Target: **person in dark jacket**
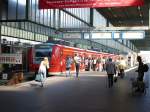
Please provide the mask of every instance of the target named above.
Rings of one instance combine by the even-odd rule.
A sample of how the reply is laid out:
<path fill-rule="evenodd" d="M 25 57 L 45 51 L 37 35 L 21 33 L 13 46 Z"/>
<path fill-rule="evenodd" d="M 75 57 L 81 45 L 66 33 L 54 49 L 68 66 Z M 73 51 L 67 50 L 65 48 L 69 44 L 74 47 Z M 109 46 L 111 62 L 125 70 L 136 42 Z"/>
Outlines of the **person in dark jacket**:
<path fill-rule="evenodd" d="M 113 86 L 113 79 L 115 73 L 116 75 L 116 66 L 114 62 L 113 63 L 111 58 L 109 58 L 108 62 L 106 64 L 106 71 L 108 76 L 108 80 L 109 88 Z"/>
<path fill-rule="evenodd" d="M 135 71 L 139 73 L 138 74 L 137 81 L 133 84 L 136 84 L 134 86 L 138 88 L 134 91 L 139 92 L 144 92 L 144 87 L 145 85 L 143 81 L 144 74 L 143 65 L 144 65 L 140 56 L 137 56 L 137 60 L 139 64 L 138 67 L 139 68 Z"/>
<path fill-rule="evenodd" d="M 143 81 L 144 73 L 143 68 L 143 64 L 142 60 L 140 56 L 137 56 L 137 60 L 139 64 L 138 66 L 138 70 L 135 71 L 138 72 L 138 78 L 137 76 L 138 81 Z"/>
<path fill-rule="evenodd" d="M 67 56 L 66 59 L 66 77 L 69 76 L 71 76 L 70 71 L 72 62 L 72 58 L 69 56 Z"/>

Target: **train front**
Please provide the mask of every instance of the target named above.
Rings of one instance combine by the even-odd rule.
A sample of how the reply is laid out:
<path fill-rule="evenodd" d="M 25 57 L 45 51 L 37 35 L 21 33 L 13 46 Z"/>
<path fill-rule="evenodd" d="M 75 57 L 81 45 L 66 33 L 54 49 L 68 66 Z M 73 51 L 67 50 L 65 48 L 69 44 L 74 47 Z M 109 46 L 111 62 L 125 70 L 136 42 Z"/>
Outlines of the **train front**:
<path fill-rule="evenodd" d="M 30 72 L 36 72 L 34 73 L 38 72 L 39 66 L 41 62 L 44 58 L 44 57 L 48 57 L 49 63 L 50 63 L 52 55 L 52 50 L 54 45 L 52 44 L 38 44 L 34 46 L 30 52 L 29 56 L 30 54 L 30 60 L 31 58 L 30 62 L 29 67 Z"/>

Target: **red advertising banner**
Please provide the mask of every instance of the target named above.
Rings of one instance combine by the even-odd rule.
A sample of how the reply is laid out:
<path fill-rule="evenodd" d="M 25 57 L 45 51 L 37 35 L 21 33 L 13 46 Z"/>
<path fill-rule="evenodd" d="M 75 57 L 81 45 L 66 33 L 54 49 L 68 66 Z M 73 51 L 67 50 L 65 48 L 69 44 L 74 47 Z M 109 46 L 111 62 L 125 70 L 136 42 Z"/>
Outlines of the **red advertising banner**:
<path fill-rule="evenodd" d="M 144 0 L 39 0 L 39 8 L 42 9 L 52 9 L 59 8 L 57 9 L 64 8 L 93 8 L 108 7 L 117 7 L 132 6 L 140 6 L 144 5 Z"/>

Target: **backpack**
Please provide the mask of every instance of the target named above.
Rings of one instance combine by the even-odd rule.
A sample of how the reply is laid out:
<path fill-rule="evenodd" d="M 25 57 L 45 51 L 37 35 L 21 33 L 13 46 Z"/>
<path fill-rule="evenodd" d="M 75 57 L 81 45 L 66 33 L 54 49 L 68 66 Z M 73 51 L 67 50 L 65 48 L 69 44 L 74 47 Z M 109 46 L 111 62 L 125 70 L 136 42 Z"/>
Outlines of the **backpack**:
<path fill-rule="evenodd" d="M 149 66 L 146 64 L 144 64 L 143 67 L 143 72 L 147 72 L 149 70 Z"/>

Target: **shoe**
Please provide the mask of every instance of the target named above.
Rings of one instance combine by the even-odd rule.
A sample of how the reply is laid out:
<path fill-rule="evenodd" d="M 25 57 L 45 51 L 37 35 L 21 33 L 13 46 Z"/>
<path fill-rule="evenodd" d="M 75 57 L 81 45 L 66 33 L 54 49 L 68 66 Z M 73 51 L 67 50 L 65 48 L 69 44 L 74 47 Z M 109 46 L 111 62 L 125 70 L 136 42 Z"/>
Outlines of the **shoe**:
<path fill-rule="evenodd" d="M 40 87 L 44 87 L 43 83 L 42 85 L 41 83 Z"/>
<path fill-rule="evenodd" d="M 79 77 L 77 77 L 75 78 L 79 80 Z"/>

